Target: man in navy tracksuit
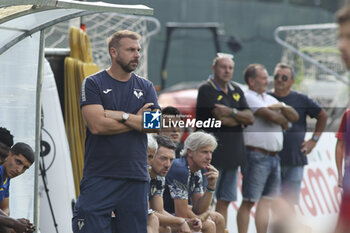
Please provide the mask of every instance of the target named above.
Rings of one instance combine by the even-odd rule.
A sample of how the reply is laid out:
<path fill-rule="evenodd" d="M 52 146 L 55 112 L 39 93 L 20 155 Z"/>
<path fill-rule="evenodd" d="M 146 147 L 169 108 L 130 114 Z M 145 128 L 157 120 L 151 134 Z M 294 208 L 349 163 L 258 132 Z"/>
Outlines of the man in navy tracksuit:
<path fill-rule="evenodd" d="M 109 51 L 111 58 L 111 66 L 106 70 L 97 73 L 87 78 L 83 82 L 81 91 L 80 102 L 83 116 L 87 124 L 85 148 L 83 177 L 80 186 L 80 195 L 75 206 L 72 225 L 74 233 L 81 232 L 111 232 L 111 212 L 116 213 L 116 230 L 121 233 L 146 233 L 147 219 L 147 198 L 149 175 L 147 165 L 147 137 L 142 128 L 142 112 L 146 110 L 159 109 L 156 93 L 152 83 L 132 73 L 137 67 L 140 56 L 139 52 L 140 48 L 139 42 L 140 36 L 133 32 L 124 30 L 114 33 L 108 42 Z"/>

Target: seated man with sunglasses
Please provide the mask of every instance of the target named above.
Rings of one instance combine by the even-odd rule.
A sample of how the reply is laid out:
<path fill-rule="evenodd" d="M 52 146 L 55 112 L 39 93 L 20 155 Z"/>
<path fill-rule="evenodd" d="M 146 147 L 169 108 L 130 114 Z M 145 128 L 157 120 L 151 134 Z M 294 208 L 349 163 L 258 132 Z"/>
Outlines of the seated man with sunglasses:
<path fill-rule="evenodd" d="M 298 204 L 299 200 L 302 179 L 303 177 L 303 168 L 307 163 L 307 159 L 306 155 L 310 153 L 315 146 L 325 127 L 327 120 L 327 115 L 320 105 L 307 96 L 292 90 L 291 89 L 294 83 L 295 74 L 292 67 L 286 64 L 280 63 L 276 65 L 274 72 L 274 88 L 273 92 L 269 93 L 281 102 L 293 107 L 299 113 L 299 120 L 291 125 L 284 133 L 283 150 L 279 154 L 281 161 L 281 166 L 282 196 L 289 204 L 292 210 L 294 210 L 294 205 Z M 307 127 L 306 122 L 306 116 L 317 119 L 312 138 L 305 141 L 304 140 Z"/>

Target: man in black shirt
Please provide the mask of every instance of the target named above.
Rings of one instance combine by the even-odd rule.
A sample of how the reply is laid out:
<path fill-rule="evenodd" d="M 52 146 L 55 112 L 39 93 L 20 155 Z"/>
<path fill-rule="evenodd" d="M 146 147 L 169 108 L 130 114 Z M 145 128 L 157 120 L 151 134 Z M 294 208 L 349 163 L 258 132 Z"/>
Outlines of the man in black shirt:
<path fill-rule="evenodd" d="M 221 121 L 222 124 L 220 128 L 202 128 L 204 131 L 213 133 L 218 141 L 218 148 L 213 152 L 212 164 L 218 169 L 220 173 L 215 192 L 217 200 L 216 210 L 224 216 L 227 224 L 227 210 L 228 206 L 231 201 L 236 201 L 237 197 L 238 167 L 244 164 L 245 160 L 245 149 L 243 139 L 242 129 L 245 125 L 249 125 L 253 123 L 254 119 L 253 115 L 247 104 L 243 92 L 239 86 L 231 81 L 234 67 L 233 56 L 229 54 L 218 53 L 213 62 L 212 67 L 213 75 L 209 77 L 207 82 L 200 86 L 197 97 L 196 114 L 196 119 L 203 121 L 214 118 Z"/>

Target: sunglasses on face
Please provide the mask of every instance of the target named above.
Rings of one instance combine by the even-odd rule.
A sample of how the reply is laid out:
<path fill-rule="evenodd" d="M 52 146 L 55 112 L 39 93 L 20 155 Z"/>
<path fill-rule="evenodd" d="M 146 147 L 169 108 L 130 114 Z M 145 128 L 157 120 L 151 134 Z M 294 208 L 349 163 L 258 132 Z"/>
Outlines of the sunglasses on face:
<path fill-rule="evenodd" d="M 277 74 L 274 76 L 274 80 L 276 80 L 280 78 L 281 76 L 282 81 L 286 82 L 288 80 L 288 76 L 284 75 L 281 75 Z"/>

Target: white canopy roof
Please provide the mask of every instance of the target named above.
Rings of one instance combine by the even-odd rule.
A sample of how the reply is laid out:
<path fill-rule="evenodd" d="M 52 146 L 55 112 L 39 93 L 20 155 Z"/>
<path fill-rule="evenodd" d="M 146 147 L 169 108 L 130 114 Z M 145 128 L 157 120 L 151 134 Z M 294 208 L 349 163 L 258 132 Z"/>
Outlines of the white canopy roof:
<path fill-rule="evenodd" d="M 1 35 L 0 40 L 0 54 L 1 54 L 12 46 L 26 37 L 55 24 L 62 21 L 90 14 L 93 14 L 101 12 L 113 12 L 131 14 L 153 15 L 153 9 L 143 5 L 126 5 L 112 4 L 101 2 L 86 2 L 67 0 L 0 0 L 0 31 Z"/>

